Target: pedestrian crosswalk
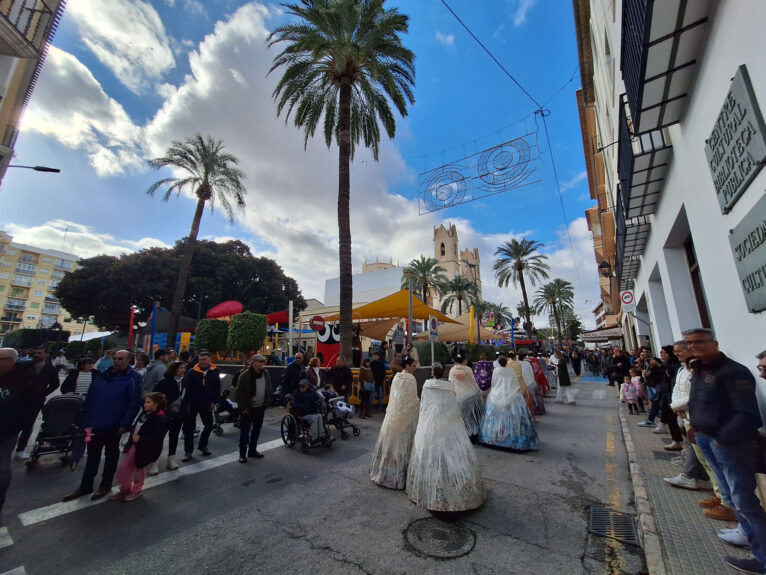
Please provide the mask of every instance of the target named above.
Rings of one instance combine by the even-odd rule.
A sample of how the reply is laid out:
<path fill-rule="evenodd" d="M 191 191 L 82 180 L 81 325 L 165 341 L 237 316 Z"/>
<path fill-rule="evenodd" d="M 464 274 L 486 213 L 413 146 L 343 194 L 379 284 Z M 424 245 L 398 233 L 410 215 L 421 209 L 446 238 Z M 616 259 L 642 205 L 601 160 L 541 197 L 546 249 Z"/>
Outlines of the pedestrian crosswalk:
<path fill-rule="evenodd" d="M 7 527 L 0 527 L 0 549 L 13 545 L 13 540 L 10 535 Z"/>
<path fill-rule="evenodd" d="M 0 574 L 1 575 L 27 575 L 27 573 L 24 567 L 25 566 L 22 566 L 18 567 Z"/>

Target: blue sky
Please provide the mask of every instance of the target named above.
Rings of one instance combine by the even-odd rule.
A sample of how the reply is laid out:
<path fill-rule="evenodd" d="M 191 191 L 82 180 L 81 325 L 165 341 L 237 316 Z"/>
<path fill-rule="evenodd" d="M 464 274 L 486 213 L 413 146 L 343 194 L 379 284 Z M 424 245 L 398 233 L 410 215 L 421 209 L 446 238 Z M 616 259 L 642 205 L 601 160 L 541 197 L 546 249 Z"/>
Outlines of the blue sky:
<path fill-rule="evenodd" d="M 16 149 L 16 163 L 62 167 L 60 176 L 10 169 L 2 184 L 3 207 L 0 226 L 21 241 L 89 256 L 101 253 L 117 254 L 154 245 L 168 245 L 187 234 L 194 207 L 192 198 L 173 199 L 166 204 L 144 192 L 158 176 L 147 168 L 145 159 L 160 155 L 170 142 L 200 132 L 222 138 L 247 173 L 248 207 L 231 225 L 218 211 L 204 215 L 199 236 L 211 239 L 241 238 L 258 254 L 272 257 L 299 282 L 305 296 L 323 298 L 324 279 L 337 276 L 337 151 L 318 138 L 303 147 L 303 135 L 279 117 L 271 94 L 276 78 L 265 76 L 273 56 L 265 46 L 266 35 L 285 19 L 277 4 L 224 0 L 71 0 L 28 109 Z M 575 95 L 580 83 L 571 3 L 564 0 L 450 0 L 450 6 L 528 91 L 549 110 L 548 125 L 569 225 L 570 245 L 553 176 L 551 157 L 534 104 L 504 75 L 438 0 L 388 1 L 412 18 L 405 43 L 416 55 L 416 103 L 398 123 L 396 139 L 382 142 L 379 163 L 360 150 L 352 167 L 352 228 L 354 269 L 360 271 L 363 259 L 392 259 L 403 264 L 422 253 L 432 255 L 433 226 L 452 221 L 458 226 L 461 248 L 480 248 L 485 299 L 516 307 L 520 292 L 493 286 L 491 266 L 496 246 L 521 235 L 544 242 L 555 274 L 575 283 L 578 313 L 591 325 L 590 311 L 598 301 L 597 271 L 583 211 L 594 203 L 588 197 Z M 431 214 L 418 215 L 418 174 L 527 133 L 540 144 L 539 183 Z"/>

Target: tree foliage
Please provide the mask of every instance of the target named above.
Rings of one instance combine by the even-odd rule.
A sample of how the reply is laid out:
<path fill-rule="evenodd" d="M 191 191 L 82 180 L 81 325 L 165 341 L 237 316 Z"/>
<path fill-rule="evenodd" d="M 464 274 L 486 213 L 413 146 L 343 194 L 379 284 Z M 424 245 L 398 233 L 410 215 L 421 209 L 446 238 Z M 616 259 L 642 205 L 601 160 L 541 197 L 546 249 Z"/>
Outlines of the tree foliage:
<path fill-rule="evenodd" d="M 498 247 L 495 252 L 495 256 L 500 256 L 495 261 L 493 267 L 499 287 L 507 287 L 509 283 L 520 286 L 523 299 L 525 323 L 524 328 L 528 333 L 532 333 L 531 313 L 526 286 L 526 280 L 533 286 L 538 282 L 549 277 L 548 272 L 550 268 L 546 261 L 548 256 L 536 252 L 545 246 L 537 241 L 523 238 L 520 240 L 514 239 Z"/>
<path fill-rule="evenodd" d="M 248 312 L 243 312 L 232 317 L 229 327 L 228 338 L 228 348 L 232 350 L 246 352 L 258 350 L 262 346 L 267 334 L 267 322 L 265 316 Z"/>
<path fill-rule="evenodd" d="M 63 307 L 75 317 L 92 316 L 96 324 L 105 329 L 128 330 L 130 305 L 137 305 L 136 322 L 146 321 L 151 311 L 153 301 L 158 300 L 165 308 L 171 303 L 176 283 L 177 270 L 185 247 L 185 240 L 179 240 L 173 248 L 151 248 L 119 257 L 101 256 L 81 260 L 78 269 L 65 275 L 57 287 L 56 294 L 61 300 Z M 208 309 L 223 301 L 232 300 L 240 301 L 246 310 L 266 314 L 287 309 L 289 300 L 293 299 L 296 310 L 304 309 L 306 304 L 294 279 L 285 275 L 280 266 L 271 259 L 253 257 L 248 246 L 238 240 L 221 243 L 202 241 L 197 243 L 183 309 L 184 314 L 192 317 L 203 316 Z"/>
<path fill-rule="evenodd" d="M 463 301 L 469 306 L 475 299 L 477 292 L 475 283 L 459 273 L 443 285 L 442 294 L 446 296 L 442 303 L 441 309 L 442 313 L 446 313 L 451 310 L 454 304 L 458 303 L 458 316 L 462 315 L 463 311 Z"/>
<path fill-rule="evenodd" d="M 574 308 L 574 290 L 573 285 L 569 282 L 560 278 L 556 278 L 538 289 L 534 302 L 535 307 L 538 314 L 546 312 L 554 316 L 558 334 L 559 343 L 561 343 L 562 337 L 561 319 L 563 310 Z"/>
<path fill-rule="evenodd" d="M 411 279 L 416 289 L 420 289 L 422 301 L 428 305 L 432 305 L 428 294 L 438 295 L 443 289 L 448 280 L 445 268 L 441 266 L 436 258 L 428 257 L 421 254 L 420 259 L 414 259 L 403 269 L 402 284 L 401 289 L 408 289 L 409 281 Z"/>
<path fill-rule="evenodd" d="M 273 93 L 277 106 L 277 116 L 284 111 L 287 120 L 291 115 L 295 125 L 303 130 L 306 146 L 320 124 L 328 148 L 335 139 L 338 146 L 338 222 L 340 343 L 342 356 L 351 357 L 353 332 L 352 315 L 353 286 L 351 256 L 350 209 L 350 162 L 360 141 L 372 151 L 373 158 L 377 161 L 382 127 L 391 139 L 395 136 L 396 123 L 391 103 L 403 117 L 407 115 L 407 103 L 414 104 L 414 54 L 402 44 L 401 35 L 408 33 L 409 18 L 395 8 L 385 9 L 383 0 L 303 0 L 299 3 L 284 4 L 285 11 L 294 18 L 292 22 L 276 28 L 269 38 L 269 47 L 277 45 L 283 49 L 275 58 L 270 73 L 281 68 L 283 73 Z"/>
<path fill-rule="evenodd" d="M 229 324 L 226 321 L 214 319 L 203 319 L 198 322 L 195 331 L 194 338 L 194 345 L 197 350 L 204 349 L 214 353 L 228 349 L 227 348 Z"/>
<path fill-rule="evenodd" d="M 171 322 L 168 331 L 168 341 L 175 341 L 180 318 L 183 312 L 183 302 L 190 273 L 201 219 L 204 211 L 205 205 L 209 204 L 212 212 L 215 202 L 222 206 L 230 222 L 233 221 L 232 201 L 240 210 L 245 208 L 244 196 L 246 191 L 242 183 L 246 175 L 236 167 L 239 159 L 224 151 L 223 141 L 197 134 L 183 141 L 174 141 L 168 149 L 165 156 L 149 160 L 149 164 L 157 170 L 164 168 L 171 168 L 177 173 L 182 173 L 184 177 L 167 177 L 154 182 L 146 192 L 150 195 L 161 189 L 165 190 L 162 199 L 167 202 L 174 192 L 179 196 L 183 190 L 188 189 L 197 196 L 197 204 L 189 234 L 186 240 L 184 253 L 178 269 L 171 310 Z"/>

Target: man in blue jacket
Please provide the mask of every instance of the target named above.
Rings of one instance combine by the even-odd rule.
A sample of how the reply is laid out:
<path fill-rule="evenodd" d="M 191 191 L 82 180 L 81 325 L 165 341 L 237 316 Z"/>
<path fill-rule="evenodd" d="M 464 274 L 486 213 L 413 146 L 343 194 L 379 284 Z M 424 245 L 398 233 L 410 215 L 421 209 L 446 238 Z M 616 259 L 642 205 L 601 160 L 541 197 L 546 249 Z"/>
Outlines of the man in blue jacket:
<path fill-rule="evenodd" d="M 185 462 L 191 459 L 194 448 L 194 432 L 198 414 L 203 424 L 203 430 L 200 436 L 198 448 L 203 455 L 207 456 L 211 454 L 208 448 L 208 442 L 213 426 L 213 411 L 219 399 L 221 391 L 220 373 L 216 366 L 212 364 L 209 352 L 205 350 L 200 350 L 197 355 L 198 363 L 186 373 L 183 380 L 184 396 L 181 409 L 185 413 L 184 434 L 185 455 L 181 460 Z"/>
<path fill-rule="evenodd" d="M 755 379 L 748 368 L 732 360 L 719 351 L 714 332 L 710 329 L 698 328 L 684 332 L 685 341 L 691 354 L 691 389 L 688 407 L 694 439 L 705 455 L 716 476 L 723 500 L 731 502 L 740 525 L 748 540 L 753 556 L 746 558 L 727 556 L 726 563 L 742 572 L 766 574 L 766 515 L 755 493 L 758 461 L 761 456 L 758 441 L 758 430 L 762 423 L 756 398 Z"/>
<path fill-rule="evenodd" d="M 117 468 L 120 452 L 119 442 L 121 436 L 129 430 L 141 406 L 142 392 L 142 376 L 130 366 L 130 353 L 125 349 L 114 354 L 112 367 L 108 368 L 94 380 L 87 395 L 83 409 L 83 427 L 92 429 L 90 440 L 87 445 L 87 459 L 80 486 L 74 491 L 63 497 L 64 502 L 92 493 L 91 500 L 103 498 L 111 492 L 112 481 Z M 102 450 L 104 454 L 104 465 L 99 489 L 93 494 L 94 481 L 99 469 Z"/>

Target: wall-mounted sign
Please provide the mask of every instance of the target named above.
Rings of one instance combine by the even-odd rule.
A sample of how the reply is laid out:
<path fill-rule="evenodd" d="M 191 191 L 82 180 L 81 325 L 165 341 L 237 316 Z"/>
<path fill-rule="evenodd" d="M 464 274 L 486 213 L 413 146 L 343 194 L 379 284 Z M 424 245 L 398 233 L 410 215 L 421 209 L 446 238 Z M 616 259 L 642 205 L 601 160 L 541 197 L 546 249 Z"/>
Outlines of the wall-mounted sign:
<path fill-rule="evenodd" d="M 636 307 L 635 301 L 634 294 L 632 290 L 620 291 L 621 307 L 622 311 L 628 313 L 634 312 Z"/>
<path fill-rule="evenodd" d="M 740 65 L 737 71 L 710 136 L 706 142 L 705 150 L 722 213 L 728 213 L 763 166 L 766 159 L 766 128 L 745 65 Z"/>
<path fill-rule="evenodd" d="M 749 311 L 753 313 L 766 309 L 766 194 L 760 199 L 736 227 L 730 231 L 729 239 L 732 248 L 739 277 Z"/>

